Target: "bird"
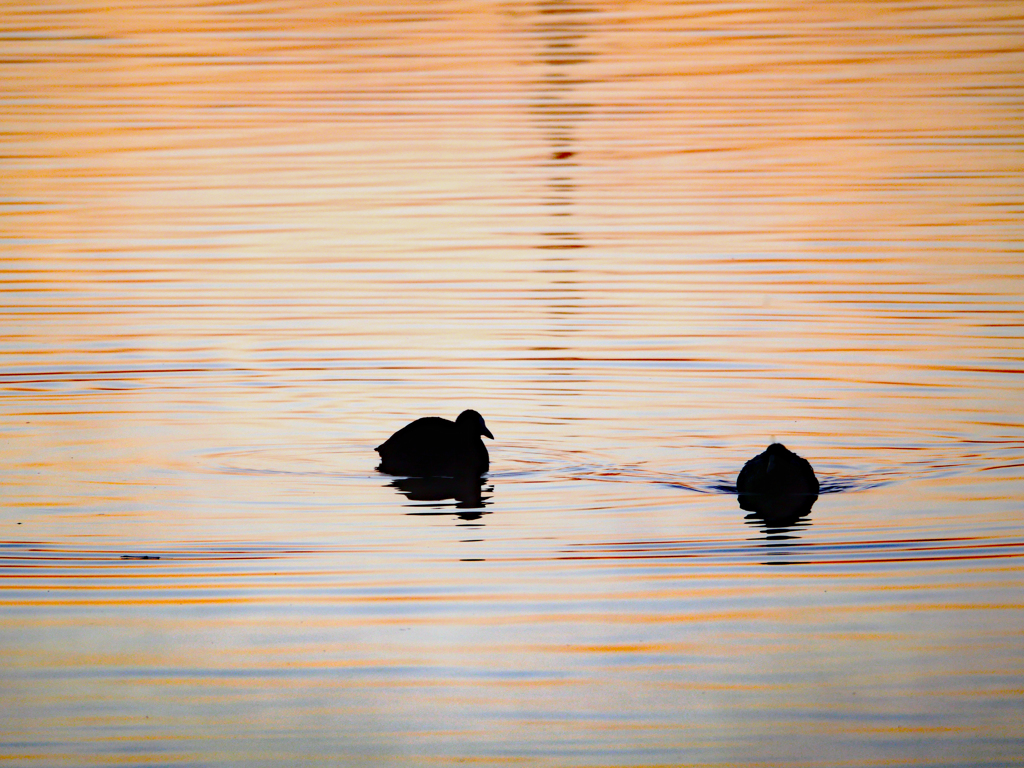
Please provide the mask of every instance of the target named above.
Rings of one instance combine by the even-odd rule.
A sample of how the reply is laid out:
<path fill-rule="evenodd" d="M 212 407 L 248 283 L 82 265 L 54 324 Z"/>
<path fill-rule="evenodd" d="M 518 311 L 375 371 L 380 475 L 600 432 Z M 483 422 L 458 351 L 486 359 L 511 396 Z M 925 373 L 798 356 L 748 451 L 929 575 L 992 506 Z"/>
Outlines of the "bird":
<path fill-rule="evenodd" d="M 741 470 L 736 483 L 740 507 L 766 519 L 795 520 L 809 513 L 818 496 L 820 486 L 810 463 L 790 450 L 780 443 L 772 443 L 767 449 L 747 462 Z"/>
<path fill-rule="evenodd" d="M 746 462 L 739 474 L 736 485 L 739 493 L 782 494 L 817 494 L 819 490 L 819 483 L 809 462 L 796 454 L 780 443 L 772 443 L 765 451 Z"/>
<path fill-rule="evenodd" d="M 424 477 L 458 477 L 483 475 L 489 468 L 489 455 L 481 437 L 494 438 L 482 417 L 477 411 L 469 409 L 462 412 L 454 422 L 440 417 L 428 417 L 417 419 L 399 430 L 375 449 L 382 459 L 378 470 L 387 474 Z"/>

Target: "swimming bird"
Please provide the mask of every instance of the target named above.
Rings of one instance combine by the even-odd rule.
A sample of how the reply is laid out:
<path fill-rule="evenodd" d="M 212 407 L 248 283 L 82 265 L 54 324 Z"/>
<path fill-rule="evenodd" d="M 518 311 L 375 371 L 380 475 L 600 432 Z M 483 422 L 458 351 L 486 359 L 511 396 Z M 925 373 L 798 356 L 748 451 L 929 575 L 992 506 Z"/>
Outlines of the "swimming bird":
<path fill-rule="evenodd" d="M 736 485 L 739 493 L 782 494 L 817 494 L 819 490 L 819 483 L 809 462 L 788 449 L 782 443 L 773 443 L 763 452 L 746 463 L 739 474 Z"/>
<path fill-rule="evenodd" d="M 380 471 L 388 474 L 427 477 L 458 477 L 470 475 L 480 476 L 489 470 L 489 456 L 480 436 L 494 439 L 482 416 L 476 410 L 464 410 L 454 422 L 438 417 L 420 418 L 400 429 L 376 449 L 381 458 Z"/>
<path fill-rule="evenodd" d="M 794 521 L 809 513 L 819 493 L 819 483 L 809 462 L 788 449 L 780 443 L 773 443 L 764 451 L 747 462 L 741 470 L 736 483 L 741 508 L 767 520 L 780 521 Z"/>

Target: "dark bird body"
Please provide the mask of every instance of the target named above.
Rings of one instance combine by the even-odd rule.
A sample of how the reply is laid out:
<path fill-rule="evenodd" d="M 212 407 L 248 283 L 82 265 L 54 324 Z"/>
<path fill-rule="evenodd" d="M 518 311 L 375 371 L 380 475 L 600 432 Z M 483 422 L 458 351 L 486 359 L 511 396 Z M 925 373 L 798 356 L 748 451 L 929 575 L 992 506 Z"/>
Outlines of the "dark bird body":
<path fill-rule="evenodd" d="M 746 463 L 739 474 L 737 481 L 737 490 L 741 493 L 770 494 L 810 494 L 817 495 L 819 491 L 819 483 L 809 462 L 791 451 L 780 443 L 773 443 L 763 452 Z"/>
<path fill-rule="evenodd" d="M 489 456 L 480 436 L 493 437 L 480 414 L 471 409 L 460 414 L 455 422 L 434 416 L 418 419 L 399 430 L 376 449 L 381 458 L 379 470 L 388 474 L 424 477 L 449 477 L 480 476 L 489 470 Z"/>
<path fill-rule="evenodd" d="M 809 513 L 818 495 L 820 486 L 810 463 L 779 443 L 773 443 L 765 451 L 748 461 L 740 472 L 736 483 L 740 507 L 766 520 L 779 522 L 794 521 Z"/>

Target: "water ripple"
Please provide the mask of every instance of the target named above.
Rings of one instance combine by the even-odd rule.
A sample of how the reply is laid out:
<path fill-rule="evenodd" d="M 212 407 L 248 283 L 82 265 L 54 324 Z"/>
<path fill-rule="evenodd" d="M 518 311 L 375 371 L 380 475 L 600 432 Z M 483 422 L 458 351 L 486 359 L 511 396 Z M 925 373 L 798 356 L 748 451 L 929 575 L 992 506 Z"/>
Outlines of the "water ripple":
<path fill-rule="evenodd" d="M 572 560 L 676 560 L 691 559 L 701 564 L 730 565 L 760 562 L 770 551 L 785 552 L 786 560 L 772 560 L 771 564 L 799 564 L 813 566 L 863 566 L 872 564 L 925 563 L 968 560 L 1006 559 L 1024 557 L 1024 540 L 1014 537 L 959 536 L 955 537 L 901 538 L 873 540 L 851 540 L 833 539 L 824 541 L 768 539 L 755 542 L 677 540 L 623 541 L 579 544 L 565 551 L 562 557 Z"/>

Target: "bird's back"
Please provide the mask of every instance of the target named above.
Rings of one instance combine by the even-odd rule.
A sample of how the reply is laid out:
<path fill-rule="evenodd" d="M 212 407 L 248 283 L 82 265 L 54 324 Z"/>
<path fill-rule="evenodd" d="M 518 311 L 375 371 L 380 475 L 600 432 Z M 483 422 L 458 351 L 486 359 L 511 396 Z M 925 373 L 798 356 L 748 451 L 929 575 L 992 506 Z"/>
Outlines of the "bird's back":
<path fill-rule="evenodd" d="M 387 452 L 405 451 L 428 445 L 434 441 L 449 441 L 453 438 L 455 430 L 455 424 L 449 420 L 438 417 L 425 417 L 416 420 L 407 425 L 396 432 L 375 450 L 383 456 Z"/>
<path fill-rule="evenodd" d="M 741 492 L 758 493 L 780 493 L 815 494 L 819 493 L 819 483 L 809 462 L 780 444 L 774 444 L 766 450 L 746 463 L 742 469 L 737 480 L 737 487 Z"/>
<path fill-rule="evenodd" d="M 775 525 L 790 525 L 809 513 L 818 496 L 819 484 L 810 462 L 779 444 L 773 444 L 766 450 L 746 463 L 737 478 L 738 501 L 741 508 L 754 513 L 749 517 L 756 517 Z"/>

